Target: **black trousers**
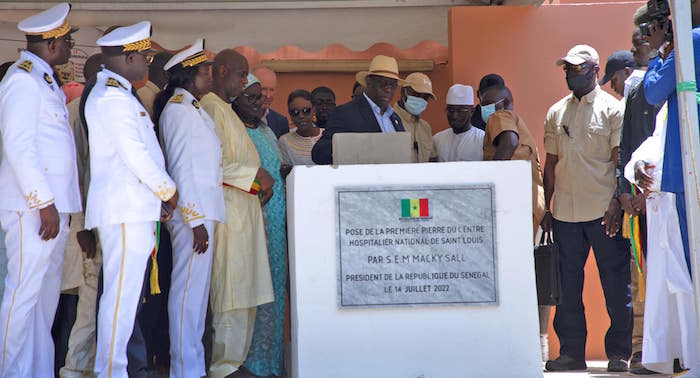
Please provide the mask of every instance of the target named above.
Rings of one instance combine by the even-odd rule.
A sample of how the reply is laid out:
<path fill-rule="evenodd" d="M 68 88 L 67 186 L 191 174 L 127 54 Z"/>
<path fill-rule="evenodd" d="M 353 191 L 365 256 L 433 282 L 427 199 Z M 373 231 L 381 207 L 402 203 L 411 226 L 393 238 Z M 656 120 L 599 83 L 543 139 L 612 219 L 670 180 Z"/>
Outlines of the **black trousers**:
<path fill-rule="evenodd" d="M 554 321 L 554 327 L 560 342 L 560 354 L 569 356 L 579 360 L 585 360 L 585 348 L 587 336 L 587 329 L 582 296 L 584 280 L 584 268 L 591 246 L 593 249 L 606 302 L 606 307 L 611 323 L 605 337 L 605 348 L 608 359 L 628 360 L 631 354 L 633 322 L 630 280 L 630 249 L 629 241 L 623 238 L 620 233 L 611 239 L 605 233 L 605 226 L 601 225 L 602 217 L 593 221 L 572 223 L 554 220 L 553 225 L 554 237 L 560 248 L 559 262 L 562 288 L 561 304 L 557 306 Z"/>

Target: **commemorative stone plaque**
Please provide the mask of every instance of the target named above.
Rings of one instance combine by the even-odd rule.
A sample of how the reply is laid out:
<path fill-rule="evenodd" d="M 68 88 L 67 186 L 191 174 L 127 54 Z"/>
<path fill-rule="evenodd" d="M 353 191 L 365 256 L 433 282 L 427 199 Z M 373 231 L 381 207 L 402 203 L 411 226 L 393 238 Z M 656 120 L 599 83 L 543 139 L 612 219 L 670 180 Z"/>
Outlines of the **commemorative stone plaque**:
<path fill-rule="evenodd" d="M 494 187 L 491 183 L 456 187 L 452 186 L 393 187 L 389 188 L 373 187 L 340 188 L 336 190 L 337 206 L 337 229 L 339 264 L 339 304 L 340 308 L 431 305 L 493 305 L 498 303 L 496 268 Z"/>

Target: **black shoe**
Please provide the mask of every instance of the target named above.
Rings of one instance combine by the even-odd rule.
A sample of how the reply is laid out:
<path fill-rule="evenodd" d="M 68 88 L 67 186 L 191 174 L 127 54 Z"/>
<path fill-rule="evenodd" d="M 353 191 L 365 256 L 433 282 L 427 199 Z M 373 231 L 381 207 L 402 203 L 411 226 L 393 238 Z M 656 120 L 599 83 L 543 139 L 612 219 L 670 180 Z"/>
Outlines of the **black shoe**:
<path fill-rule="evenodd" d="M 609 360 L 609 361 L 607 369 L 608 372 L 624 372 L 628 371 L 628 366 L 627 361 L 623 360 L 616 359 L 612 360 Z"/>
<path fill-rule="evenodd" d="M 689 369 L 686 369 L 682 367 L 679 359 L 674 359 L 673 369 L 673 373 L 675 374 L 682 373 Z"/>
<path fill-rule="evenodd" d="M 643 368 L 631 369 L 630 368 L 630 373 L 634 375 L 655 375 L 660 374 L 658 375 L 662 374 L 657 372 L 641 367 Z"/>
<path fill-rule="evenodd" d="M 642 353 L 643 352 L 640 351 L 633 353 L 631 360 L 630 358 L 629 369 L 631 371 L 640 369 L 644 369 L 641 363 L 642 359 Z"/>
<path fill-rule="evenodd" d="M 560 355 L 557 359 L 547 361 L 544 368 L 548 371 L 561 371 L 582 370 L 586 370 L 587 368 L 586 362 L 583 360 L 577 360 L 572 357 L 564 355 Z"/>

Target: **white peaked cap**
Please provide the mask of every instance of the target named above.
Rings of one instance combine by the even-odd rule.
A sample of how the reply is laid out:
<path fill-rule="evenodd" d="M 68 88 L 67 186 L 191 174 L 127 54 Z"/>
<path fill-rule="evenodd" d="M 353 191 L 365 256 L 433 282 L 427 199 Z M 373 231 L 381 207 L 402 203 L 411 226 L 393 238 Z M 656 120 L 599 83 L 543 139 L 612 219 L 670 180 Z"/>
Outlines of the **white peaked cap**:
<path fill-rule="evenodd" d="M 18 29 L 23 32 L 31 36 L 36 36 L 40 39 L 56 38 L 77 30 L 71 27 L 66 21 L 67 16 L 71 8 L 70 3 L 61 3 L 46 10 L 31 16 L 23 20 L 18 23 Z"/>
<path fill-rule="evenodd" d="M 109 47 L 120 46 L 124 46 L 124 51 L 142 51 L 150 49 L 151 23 L 148 21 L 143 21 L 133 25 L 117 28 L 97 40 L 98 46 Z"/>
<path fill-rule="evenodd" d="M 446 105 L 474 105 L 474 91 L 472 87 L 468 85 L 456 84 L 449 88 L 446 98 Z"/>
<path fill-rule="evenodd" d="M 206 63 L 210 61 L 204 52 L 204 39 L 200 38 L 195 41 L 190 47 L 179 52 L 172 57 L 165 65 L 163 69 L 167 71 L 168 70 L 179 65 L 183 68 L 195 66 L 202 63 Z"/>

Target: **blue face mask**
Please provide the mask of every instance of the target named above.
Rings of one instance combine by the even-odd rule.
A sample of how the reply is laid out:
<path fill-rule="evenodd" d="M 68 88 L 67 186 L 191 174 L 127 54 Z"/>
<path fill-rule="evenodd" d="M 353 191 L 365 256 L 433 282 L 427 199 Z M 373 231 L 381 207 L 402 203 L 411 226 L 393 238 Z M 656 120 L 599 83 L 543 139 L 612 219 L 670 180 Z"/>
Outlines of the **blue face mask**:
<path fill-rule="evenodd" d="M 404 104 L 406 111 L 415 116 L 419 116 L 427 107 L 428 102 L 426 100 L 419 97 L 407 95 L 407 98 Z"/>
<path fill-rule="evenodd" d="M 481 116 L 484 123 L 487 123 L 490 116 L 494 114 L 496 111 L 496 105 L 504 101 L 502 99 L 492 104 L 486 105 L 481 105 L 480 109 L 481 111 Z"/>

